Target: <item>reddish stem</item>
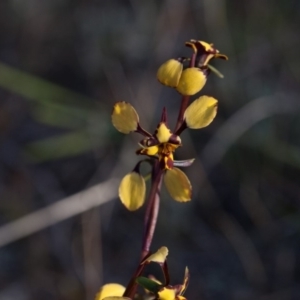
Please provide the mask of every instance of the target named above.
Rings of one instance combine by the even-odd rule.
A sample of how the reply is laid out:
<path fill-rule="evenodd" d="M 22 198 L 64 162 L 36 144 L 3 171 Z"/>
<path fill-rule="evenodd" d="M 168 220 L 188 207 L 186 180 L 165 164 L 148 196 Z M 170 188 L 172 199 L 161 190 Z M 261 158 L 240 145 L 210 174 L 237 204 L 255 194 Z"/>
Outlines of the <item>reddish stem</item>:
<path fill-rule="evenodd" d="M 184 113 L 187 107 L 189 102 L 190 96 L 184 96 L 182 97 L 181 106 L 178 115 L 177 121 L 174 132 L 178 132 L 177 131 L 181 126 L 183 122 L 183 119 Z M 190 63 L 189 67 L 194 67 L 195 65 L 197 53 L 195 51 L 192 55 L 191 60 L 190 58 Z"/>
<path fill-rule="evenodd" d="M 151 189 L 149 196 L 149 202 L 146 213 L 145 218 L 145 231 L 143 239 L 142 247 L 141 260 L 142 260 L 149 254 L 150 248 L 153 238 L 154 233 L 156 226 L 158 216 L 160 199 L 160 192 L 163 172 L 159 167 L 158 161 L 157 164 L 154 168 L 154 170 L 156 166 L 158 171 L 154 172 L 154 176 Z"/>
<path fill-rule="evenodd" d="M 163 171 L 161 168 L 158 160 L 156 160 L 153 166 L 152 173 L 152 184 L 150 192 L 148 199 L 148 204 L 145 216 L 145 222 L 144 226 L 145 230 L 143 238 L 141 257 L 141 263 L 148 255 L 149 257 L 150 248 L 153 238 L 154 232 L 156 227 L 159 209 L 160 199 L 160 192 L 163 175 Z M 128 284 L 123 296 L 133 299 L 136 291 L 137 286 L 136 279 L 142 272 L 145 266 L 145 264 L 140 263 L 135 272 L 133 276 Z M 182 126 L 184 113 L 188 105 L 190 96 L 183 96 L 177 120 L 177 122 L 174 133 Z M 138 124 L 138 127 L 136 131 L 146 136 L 152 136 L 146 131 Z M 190 67 L 195 67 L 196 51 L 192 56 L 190 62 Z M 169 275 L 166 271 L 166 282 L 169 282 Z M 164 109 L 162 120 L 165 121 L 164 117 L 165 111 Z"/>
<path fill-rule="evenodd" d="M 178 132 L 177 131 L 181 126 L 183 122 L 183 119 L 184 113 L 187 107 L 189 102 L 190 96 L 183 96 L 182 98 L 181 105 L 178 116 L 176 126 L 174 132 Z"/>
<path fill-rule="evenodd" d="M 148 204 L 146 213 L 145 218 L 145 229 L 143 239 L 141 257 L 141 263 L 148 255 L 149 257 L 150 248 L 153 238 L 154 232 L 156 227 L 159 209 L 160 197 L 160 193 L 163 171 L 160 167 L 158 159 L 154 164 L 152 172 L 152 184 L 150 192 L 148 199 Z M 123 296 L 133 299 L 136 291 L 137 286 L 136 279 L 142 272 L 145 266 L 146 265 L 140 263 L 133 276 L 128 284 Z"/>
<path fill-rule="evenodd" d="M 146 264 L 139 264 L 133 276 L 128 284 L 128 285 L 123 295 L 123 297 L 130 297 L 128 298 L 133 299 L 136 291 L 137 286 L 136 279 L 136 278 L 140 276 Z"/>

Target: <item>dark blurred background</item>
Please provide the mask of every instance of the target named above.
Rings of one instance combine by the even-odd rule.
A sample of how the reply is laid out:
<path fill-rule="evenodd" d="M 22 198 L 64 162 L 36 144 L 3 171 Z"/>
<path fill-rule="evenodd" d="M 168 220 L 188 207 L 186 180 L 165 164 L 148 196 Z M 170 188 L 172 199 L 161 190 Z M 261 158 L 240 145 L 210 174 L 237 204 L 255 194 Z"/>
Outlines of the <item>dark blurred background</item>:
<path fill-rule="evenodd" d="M 176 159 L 198 158 L 186 171 L 193 185 L 193 200 L 185 205 L 174 202 L 163 190 L 161 210 L 152 250 L 164 245 L 170 249 L 169 260 L 172 284 L 181 283 L 186 264 L 190 268 L 191 280 L 186 295 L 187 299 L 223 300 L 232 299 L 287 300 L 300 299 L 300 215 L 299 211 L 300 181 L 300 79 L 299 36 L 300 2 L 296 0 L 254 0 L 250 1 L 228 0 L 166 0 L 162 1 L 86 0 L 0 0 L 0 226 L 0 300 L 60 299 L 64 300 L 91 299 L 102 284 L 114 281 L 126 285 L 137 264 L 140 250 L 144 209 L 134 213 L 127 212 L 117 199 L 117 184 L 109 187 L 111 195 L 104 204 L 91 208 L 84 202 L 88 197 L 106 197 L 101 189 L 93 196 L 88 195 L 90 188 L 112 178 L 118 180 L 131 170 L 139 158 L 134 154 L 140 137 L 133 134 L 125 136 L 117 132 L 110 123 L 110 115 L 114 102 L 122 100 L 132 103 L 138 111 L 142 125 L 151 132 L 155 129 L 163 106 L 168 108 L 170 127 L 174 126 L 180 98 L 176 91 L 162 86 L 157 81 L 155 76 L 158 66 L 169 58 L 190 55 L 190 50 L 184 47 L 184 42 L 192 38 L 214 43 L 217 49 L 229 56 L 229 62 L 217 61 L 211 63 L 226 76 L 222 80 L 211 74 L 202 94 L 207 94 L 219 99 L 218 115 L 210 126 L 202 130 L 183 132 L 183 147 L 176 152 Z M 55 213 L 48 214 L 54 226 L 42 225 L 44 216 L 37 225 L 30 213 L 55 205 L 70 195 L 75 195 L 64 209 L 71 214 L 55 222 Z M 72 213 L 72 202 L 82 190 L 79 211 Z M 23 217 L 26 222 L 13 228 L 13 222 Z M 23 235 L 27 225 L 32 229 Z"/>

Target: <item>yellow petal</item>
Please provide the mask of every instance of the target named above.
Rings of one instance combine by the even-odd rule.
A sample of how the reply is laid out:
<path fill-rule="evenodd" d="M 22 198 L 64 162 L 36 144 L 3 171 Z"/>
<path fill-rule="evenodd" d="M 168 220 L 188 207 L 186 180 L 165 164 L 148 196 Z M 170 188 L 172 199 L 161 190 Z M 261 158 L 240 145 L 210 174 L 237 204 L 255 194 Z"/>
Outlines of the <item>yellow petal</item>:
<path fill-rule="evenodd" d="M 213 45 L 203 41 L 197 41 L 204 47 L 205 51 L 209 52 L 207 51 L 213 51 L 215 50 L 213 46 Z"/>
<path fill-rule="evenodd" d="M 125 287 L 119 284 L 115 283 L 110 283 L 102 286 L 100 290 L 97 294 L 95 298 L 95 300 L 102 300 L 105 298 L 113 296 L 122 296 L 125 290 Z"/>
<path fill-rule="evenodd" d="M 189 96 L 193 95 L 197 93 L 202 89 L 206 82 L 207 78 L 203 71 L 200 69 L 195 67 L 193 68 L 188 68 L 183 71 L 178 84 L 177 89 L 177 90 L 180 94 Z"/>
<path fill-rule="evenodd" d="M 122 296 L 119 297 L 115 296 L 112 296 L 108 297 L 102 299 L 104 300 L 132 300 L 130 298 L 126 297 L 120 297 Z"/>
<path fill-rule="evenodd" d="M 160 143 L 167 143 L 172 135 L 172 134 L 170 130 L 166 125 L 166 124 L 162 122 L 162 124 L 161 122 L 156 130 L 155 134 L 157 138 Z"/>
<path fill-rule="evenodd" d="M 191 42 L 186 42 L 185 45 L 192 48 L 195 54 L 197 52 L 197 48 L 194 42 L 190 41 Z"/>
<path fill-rule="evenodd" d="M 153 156 L 157 154 L 159 150 L 159 148 L 156 144 L 156 146 L 153 146 L 139 149 L 138 151 L 137 149 L 137 154 L 142 154 L 150 156 Z"/>
<path fill-rule="evenodd" d="M 166 86 L 175 87 L 177 86 L 182 72 L 183 67 L 182 63 L 174 59 L 170 59 L 160 66 L 157 73 L 157 77 L 160 82 Z"/>
<path fill-rule="evenodd" d="M 160 291 L 158 293 L 158 297 L 159 295 L 158 299 L 161 300 L 174 300 L 176 295 L 176 294 L 175 290 L 170 288 L 165 287 Z"/>
<path fill-rule="evenodd" d="M 143 261 L 143 263 L 148 262 L 155 262 L 160 264 L 164 263 L 169 252 L 167 247 L 161 247 L 158 251 L 151 255 Z"/>
<path fill-rule="evenodd" d="M 217 102 L 218 102 L 215 98 L 207 96 L 201 96 L 189 105 L 184 114 L 184 119 L 188 127 L 192 129 L 197 129 L 202 128 L 207 126 L 212 122 L 216 115 L 217 111 Z"/>
<path fill-rule="evenodd" d="M 215 58 L 220 58 L 226 60 L 228 60 L 228 56 L 227 56 L 223 54 L 217 54 L 216 53 Z"/>
<path fill-rule="evenodd" d="M 121 201 L 127 209 L 131 211 L 135 211 L 136 210 L 142 206 L 145 200 L 146 187 L 144 178 L 139 174 L 136 172 L 132 172 L 128 174 L 122 179 L 122 180 L 119 187 L 119 196 L 121 200 Z"/>
<path fill-rule="evenodd" d="M 184 172 L 177 168 L 172 168 L 174 169 L 167 170 L 164 177 L 164 182 L 169 193 L 174 200 L 181 202 L 186 202 L 190 200 L 191 200 L 191 196 L 192 188 L 189 180 L 185 174 Z"/>
<path fill-rule="evenodd" d="M 138 125 L 139 119 L 138 115 L 136 111 L 133 107 L 133 106 L 128 103 L 124 102 L 117 102 L 114 106 L 112 116 L 112 122 L 115 128 L 119 131 L 126 134 L 136 130 Z"/>

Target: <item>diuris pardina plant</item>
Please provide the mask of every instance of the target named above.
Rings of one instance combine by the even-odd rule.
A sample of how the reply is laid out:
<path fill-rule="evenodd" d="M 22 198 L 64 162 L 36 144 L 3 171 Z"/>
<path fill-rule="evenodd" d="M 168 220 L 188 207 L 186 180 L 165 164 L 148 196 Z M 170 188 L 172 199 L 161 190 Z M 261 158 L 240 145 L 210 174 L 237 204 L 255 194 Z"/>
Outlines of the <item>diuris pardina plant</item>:
<path fill-rule="evenodd" d="M 147 207 L 144 222 L 144 232 L 142 243 L 141 256 L 136 270 L 126 287 L 116 283 L 105 284 L 96 296 L 96 300 L 138 299 L 181 300 L 186 299 L 183 295 L 187 287 L 189 279 L 189 272 L 186 267 L 182 284 L 171 285 L 167 262 L 168 248 L 162 247 L 153 254 L 150 249 L 157 221 L 160 204 L 160 189 L 163 182 L 171 197 L 175 200 L 182 203 L 190 201 L 192 197 L 192 186 L 184 172 L 178 168 L 189 167 L 195 159 L 189 159 L 181 161 L 174 160 L 174 153 L 177 148 L 182 146 L 180 135 L 185 129 L 200 129 L 209 125 L 216 116 L 218 101 L 213 97 L 205 95 L 201 96 L 189 104 L 191 96 L 197 94 L 204 86 L 210 73 L 213 72 L 220 77 L 224 77 L 214 67 L 209 64 L 212 59 L 219 58 L 227 60 L 227 56 L 222 54 L 211 44 L 197 40 L 191 40 L 184 44 L 192 49 L 191 57 L 182 57 L 175 59 L 170 59 L 160 66 L 157 73 L 157 77 L 160 83 L 177 90 L 182 96 L 181 104 L 178 113 L 176 125 L 173 131 L 168 127 L 167 110 L 163 108 L 159 124 L 153 133 L 149 133 L 140 123 L 138 114 L 132 105 L 126 102 L 117 102 L 114 106 L 112 114 L 112 123 L 117 130 L 125 134 L 136 132 L 143 136 L 136 154 L 146 156 L 122 180 L 119 187 L 119 196 L 121 201 L 128 210 L 135 211 L 145 203 L 146 193 L 145 177 L 140 172 L 141 163 L 148 163 L 151 167 L 151 186 L 146 203 Z M 152 263 L 158 263 L 161 267 L 164 276 L 163 283 L 152 277 L 145 277 L 141 276 L 147 264 Z M 137 292 L 137 286 L 143 287 L 145 292 L 142 294 Z"/>

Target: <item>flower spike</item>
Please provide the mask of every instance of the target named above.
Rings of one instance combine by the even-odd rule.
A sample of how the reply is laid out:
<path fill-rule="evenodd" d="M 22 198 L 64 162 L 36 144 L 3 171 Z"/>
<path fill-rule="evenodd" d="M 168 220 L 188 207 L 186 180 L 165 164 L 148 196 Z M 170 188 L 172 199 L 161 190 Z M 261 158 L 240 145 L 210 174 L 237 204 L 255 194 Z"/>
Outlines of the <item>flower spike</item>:
<path fill-rule="evenodd" d="M 228 60 L 227 56 L 221 53 L 210 43 L 193 39 L 184 44 L 192 50 L 190 57 L 182 57 L 168 60 L 160 66 L 157 72 L 157 78 L 160 83 L 173 88 L 183 96 L 179 108 L 174 131 L 171 131 L 168 125 L 167 110 L 163 108 L 160 121 L 153 133 L 149 133 L 141 127 L 138 114 L 131 104 L 124 102 L 117 102 L 114 106 L 112 114 L 112 123 L 117 130 L 123 133 L 137 132 L 144 136 L 139 143 L 140 148 L 135 153 L 139 155 L 146 155 L 147 157 L 137 163 L 136 167 L 122 179 L 119 188 L 119 197 L 124 206 L 132 212 L 138 209 L 145 203 L 146 187 L 145 180 L 151 180 L 144 220 L 144 231 L 139 263 L 126 288 L 121 285 L 113 283 L 104 285 L 96 296 L 95 300 L 127 300 L 138 299 L 173 300 L 187 300 L 184 295 L 189 282 L 189 272 L 186 267 L 182 284 L 171 285 L 171 280 L 168 268 L 167 257 L 169 250 L 163 246 L 154 253 L 150 251 L 157 222 L 160 205 L 160 197 L 162 182 L 171 196 L 177 202 L 189 202 L 192 197 L 192 187 L 187 175 L 177 167 L 189 167 L 195 159 L 179 160 L 174 160 L 174 153 L 177 148 L 182 146 L 180 135 L 187 128 L 198 129 L 208 126 L 216 117 L 218 100 L 209 96 L 200 96 L 189 105 L 192 96 L 198 93 L 205 86 L 208 76 L 212 72 L 222 78 L 222 74 L 210 64 L 211 60 L 218 58 Z M 153 276 L 144 277 L 143 273 L 148 264 L 153 263 L 159 264 L 165 279 L 161 282 Z M 140 165 L 145 161 L 151 165 L 144 178 L 140 172 Z M 137 291 L 138 285 L 146 292 L 142 295 Z"/>

